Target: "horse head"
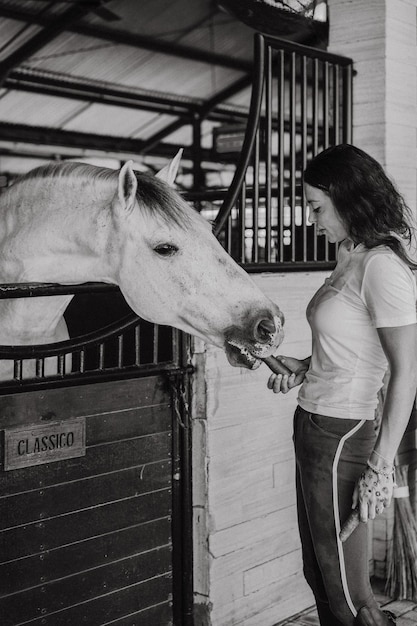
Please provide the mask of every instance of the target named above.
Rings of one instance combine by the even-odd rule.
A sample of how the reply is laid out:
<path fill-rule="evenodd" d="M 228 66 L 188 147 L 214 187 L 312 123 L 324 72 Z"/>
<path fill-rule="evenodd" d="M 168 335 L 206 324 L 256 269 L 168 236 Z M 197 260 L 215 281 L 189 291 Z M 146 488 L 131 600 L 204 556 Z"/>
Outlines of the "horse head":
<path fill-rule="evenodd" d="M 245 271 L 231 258 L 213 235 L 211 225 L 184 201 L 172 187 L 179 164 L 180 154 L 155 177 L 133 171 L 131 162 L 126 163 L 119 172 L 118 187 L 112 202 L 113 236 L 109 243 L 115 269 L 115 279 L 131 308 L 140 316 L 155 323 L 173 326 L 225 349 L 231 364 L 253 368 L 261 364 L 260 359 L 272 354 L 283 339 L 283 316 L 277 305 L 264 295 Z"/>

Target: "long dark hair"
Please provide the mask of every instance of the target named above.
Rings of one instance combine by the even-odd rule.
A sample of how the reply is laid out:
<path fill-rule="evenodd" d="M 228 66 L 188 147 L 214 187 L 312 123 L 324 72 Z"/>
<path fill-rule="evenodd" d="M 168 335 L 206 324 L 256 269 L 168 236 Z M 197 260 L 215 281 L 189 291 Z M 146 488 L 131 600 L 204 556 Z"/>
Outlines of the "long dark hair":
<path fill-rule="evenodd" d="M 413 262 L 407 254 L 404 246 L 411 243 L 412 235 L 412 228 L 410 224 L 410 211 L 403 198 L 377 161 L 359 148 L 349 144 L 342 144 L 329 148 L 320 153 L 309 162 L 304 172 L 304 181 L 310 185 L 320 189 L 328 194 L 353 241 L 362 243 L 369 249 L 383 244 L 389 247 L 410 267 L 417 270 L 417 264 Z"/>

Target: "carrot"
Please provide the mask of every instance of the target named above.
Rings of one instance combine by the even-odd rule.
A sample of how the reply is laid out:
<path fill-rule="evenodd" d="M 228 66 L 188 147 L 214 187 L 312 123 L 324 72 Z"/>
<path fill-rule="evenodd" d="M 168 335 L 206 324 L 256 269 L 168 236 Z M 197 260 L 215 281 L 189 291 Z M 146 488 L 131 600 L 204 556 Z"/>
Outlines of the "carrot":
<path fill-rule="evenodd" d="M 286 375 L 290 376 L 293 372 L 274 356 L 271 356 L 261 359 L 266 363 L 273 373 L 277 374 Z"/>
<path fill-rule="evenodd" d="M 352 533 L 357 527 L 360 523 L 359 512 L 358 508 L 355 508 L 350 514 L 344 524 L 340 532 L 339 537 L 341 542 L 345 542 Z"/>

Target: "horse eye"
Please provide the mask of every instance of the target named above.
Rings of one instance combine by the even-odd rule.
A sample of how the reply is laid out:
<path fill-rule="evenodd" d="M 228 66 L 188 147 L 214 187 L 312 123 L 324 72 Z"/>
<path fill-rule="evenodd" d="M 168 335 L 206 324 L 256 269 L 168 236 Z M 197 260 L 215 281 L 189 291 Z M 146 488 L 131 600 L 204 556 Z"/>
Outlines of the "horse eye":
<path fill-rule="evenodd" d="M 158 244 L 154 249 L 155 252 L 161 256 L 173 256 L 177 251 L 178 253 L 178 249 L 175 245 L 171 244 Z"/>

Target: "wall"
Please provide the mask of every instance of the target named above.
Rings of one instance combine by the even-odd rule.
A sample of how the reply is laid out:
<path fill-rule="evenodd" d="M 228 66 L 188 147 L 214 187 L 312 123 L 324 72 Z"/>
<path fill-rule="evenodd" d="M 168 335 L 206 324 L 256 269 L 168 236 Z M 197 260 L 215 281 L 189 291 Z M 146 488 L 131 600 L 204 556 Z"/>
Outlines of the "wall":
<path fill-rule="evenodd" d="M 365 150 L 381 162 L 396 182 L 415 213 L 417 203 L 417 181 L 416 177 L 417 157 L 416 137 L 417 121 L 417 59 L 416 18 L 417 0 L 345 0 L 328 0 L 330 25 L 329 51 L 353 58 L 355 74 L 353 88 L 353 143 Z"/>
<path fill-rule="evenodd" d="M 415 219 L 417 214 L 417 151 L 416 142 L 417 120 L 417 0 L 348 0 L 328 0 L 330 25 L 329 51 L 353 58 L 356 73 L 353 85 L 353 142 L 379 160 L 405 197 Z M 393 505 L 374 524 L 373 556 L 375 574 L 383 578 L 386 573 L 387 546 L 392 536 L 394 509 Z"/>
<path fill-rule="evenodd" d="M 294 458 L 292 444 L 292 418 L 296 404 L 296 391 L 286 395 L 274 395 L 266 386 L 270 371 L 263 365 L 254 372 L 230 366 L 223 352 L 216 348 L 200 346 L 200 352 L 196 354 L 197 377 L 194 407 L 194 476 L 195 558 L 196 626 L 210 625 L 215 626 L 271 626 L 313 604 L 312 594 L 303 579 L 298 532 L 296 522 L 294 480 Z M 305 308 L 311 296 L 322 283 L 327 272 L 263 274 L 254 277 L 261 289 L 276 301 L 286 316 L 286 337 L 279 352 L 302 358 L 311 354 L 310 330 L 305 319 Z"/>

